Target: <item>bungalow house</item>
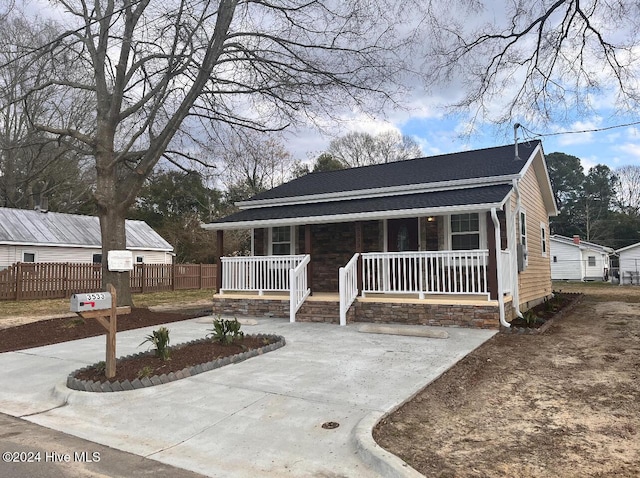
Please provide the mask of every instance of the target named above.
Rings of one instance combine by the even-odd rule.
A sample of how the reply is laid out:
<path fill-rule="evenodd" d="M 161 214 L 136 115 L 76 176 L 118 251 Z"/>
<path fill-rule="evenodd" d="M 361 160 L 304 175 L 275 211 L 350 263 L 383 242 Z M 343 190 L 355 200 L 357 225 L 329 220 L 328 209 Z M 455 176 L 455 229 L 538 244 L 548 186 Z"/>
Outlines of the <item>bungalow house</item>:
<path fill-rule="evenodd" d="M 637 243 L 618 249 L 614 252 L 619 256 L 619 266 L 620 284 L 623 285 L 640 285 L 640 243 Z"/>
<path fill-rule="evenodd" d="M 612 248 L 581 240 L 579 236 L 575 235 L 571 238 L 560 235 L 551 235 L 550 239 L 551 267 L 552 280 L 605 281 L 609 281 L 610 263 L 609 256 L 614 252 Z"/>
<path fill-rule="evenodd" d="M 0 208 L 0 271 L 18 262 L 41 262 L 98 263 L 102 261 L 100 226 L 98 217 L 49 212 L 42 210 L 26 210 L 7 208 Z M 160 264 L 171 264 L 173 260 L 173 247 L 143 221 L 126 220 L 127 249 L 132 251 L 136 263 Z"/>
<path fill-rule="evenodd" d="M 497 328 L 552 294 L 548 234 L 548 217 L 557 213 L 540 140 L 531 142 L 336 171 L 308 174 L 237 204 L 240 211 L 202 227 L 217 231 L 218 250 L 222 250 L 225 230 L 251 229 L 251 256 L 219 258 L 218 293 L 214 298 L 214 313 L 289 316 L 290 320 L 361 321 L 381 321 Z"/>

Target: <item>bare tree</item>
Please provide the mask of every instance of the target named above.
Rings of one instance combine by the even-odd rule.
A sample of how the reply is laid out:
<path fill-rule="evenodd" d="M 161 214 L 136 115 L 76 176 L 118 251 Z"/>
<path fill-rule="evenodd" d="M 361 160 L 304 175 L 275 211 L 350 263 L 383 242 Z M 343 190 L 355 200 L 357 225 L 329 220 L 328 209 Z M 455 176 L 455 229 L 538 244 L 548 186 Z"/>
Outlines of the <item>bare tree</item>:
<path fill-rule="evenodd" d="M 346 167 L 355 167 L 392 162 L 415 158 L 422 155 L 421 148 L 412 138 L 393 131 L 389 131 L 376 135 L 360 132 L 351 132 L 330 142 L 327 153 L 333 158 L 339 161 Z"/>
<path fill-rule="evenodd" d="M 214 148 L 220 171 L 221 179 L 226 190 L 241 190 L 245 199 L 282 183 L 289 177 L 293 162 L 292 156 L 286 149 L 280 137 L 273 133 L 264 133 L 250 130 L 241 132 L 228 131 L 224 136 L 224 140 Z M 236 196 L 235 200 L 244 199 Z"/>
<path fill-rule="evenodd" d="M 66 122 L 62 106 L 58 120 L 36 124 L 39 129 L 57 137 L 66 138 L 95 159 L 97 183 L 94 195 L 100 218 L 104 259 L 109 251 L 126 248 L 124 218 L 145 179 L 162 157 L 179 165 L 185 159 L 201 161 L 189 151 L 201 128 L 215 129 L 222 124 L 262 131 L 277 130 L 317 112 L 329 113 L 337 108 L 383 106 L 395 88 L 393 79 L 402 67 L 402 32 L 395 28 L 405 20 L 392 3 L 381 0 L 373 2 L 347 2 L 295 0 L 171 0 L 163 3 L 146 0 L 58 0 L 58 4 L 77 22 L 67 33 L 38 53 L 51 59 L 50 67 L 57 79 L 39 84 L 34 93 L 57 87 L 67 92 L 82 91 L 90 97 L 94 117 L 91 128 Z M 103 281 L 116 285 L 120 305 L 130 304 L 129 275 L 109 272 L 104 264 Z M 366 103 L 373 93 L 376 101 Z"/>
<path fill-rule="evenodd" d="M 87 176 L 82 160 L 66 141 L 61 141 L 33 127 L 33 121 L 48 122 L 52 114 L 51 105 L 56 104 L 47 95 L 53 94 L 58 98 L 54 89 L 28 94 L 36 84 L 48 81 L 49 70 L 46 65 L 46 60 L 29 54 L 33 49 L 59 35 L 55 25 L 49 21 L 36 20 L 30 21 L 16 8 L 0 20 L 0 63 L 4 65 L 0 70 L 0 205 L 19 208 L 30 207 L 45 195 L 59 211 L 69 211 L 78 207 L 90 197 L 89 190 L 93 183 Z M 72 117 L 80 111 L 67 104 L 67 117 Z"/>
<path fill-rule="evenodd" d="M 618 209 L 622 212 L 631 216 L 636 217 L 640 217 L 640 166 L 634 165 L 621 166 L 614 171 L 618 181 L 617 185 L 615 202 Z"/>
<path fill-rule="evenodd" d="M 636 112 L 640 104 L 639 63 L 635 50 L 639 47 L 637 2 L 630 0 L 600 1 L 559 0 L 533 2 L 520 0 L 498 2 L 454 0 L 446 3 L 430 1 L 426 9 L 424 32 L 429 36 L 425 41 L 425 78 L 428 85 L 447 85 L 448 89 L 461 92 L 461 96 L 453 101 L 454 108 L 500 122 L 513 122 L 513 118 L 523 117 L 531 121 L 564 120 L 563 114 L 572 109 L 584 114 L 592 109 L 594 95 L 609 93 L 616 98 L 618 108 L 627 112 Z"/>

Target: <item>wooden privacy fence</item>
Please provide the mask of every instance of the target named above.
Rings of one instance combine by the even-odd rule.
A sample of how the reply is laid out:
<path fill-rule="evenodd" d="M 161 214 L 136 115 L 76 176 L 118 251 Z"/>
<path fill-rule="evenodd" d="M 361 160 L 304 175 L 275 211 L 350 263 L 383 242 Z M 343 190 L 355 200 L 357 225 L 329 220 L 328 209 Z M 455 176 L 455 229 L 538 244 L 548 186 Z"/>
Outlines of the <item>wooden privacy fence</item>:
<path fill-rule="evenodd" d="M 100 264 L 52 263 L 18 263 L 0 272 L 0 300 L 19 300 L 57 298 L 68 298 L 74 293 L 86 293 L 102 291 L 102 270 Z M 216 274 L 217 266 L 213 264 L 136 264 L 130 275 L 131 292 L 136 293 L 194 289 L 212 289 L 216 287 Z"/>

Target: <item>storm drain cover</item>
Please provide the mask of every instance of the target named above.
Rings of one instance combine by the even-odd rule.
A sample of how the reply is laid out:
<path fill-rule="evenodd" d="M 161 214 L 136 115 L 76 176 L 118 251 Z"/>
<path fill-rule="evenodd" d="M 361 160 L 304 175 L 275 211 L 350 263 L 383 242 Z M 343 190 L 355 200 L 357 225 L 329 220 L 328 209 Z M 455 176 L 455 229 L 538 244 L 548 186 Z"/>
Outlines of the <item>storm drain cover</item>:
<path fill-rule="evenodd" d="M 329 421 L 322 424 L 322 428 L 325 429 L 334 429 L 340 426 L 339 423 L 333 421 Z"/>

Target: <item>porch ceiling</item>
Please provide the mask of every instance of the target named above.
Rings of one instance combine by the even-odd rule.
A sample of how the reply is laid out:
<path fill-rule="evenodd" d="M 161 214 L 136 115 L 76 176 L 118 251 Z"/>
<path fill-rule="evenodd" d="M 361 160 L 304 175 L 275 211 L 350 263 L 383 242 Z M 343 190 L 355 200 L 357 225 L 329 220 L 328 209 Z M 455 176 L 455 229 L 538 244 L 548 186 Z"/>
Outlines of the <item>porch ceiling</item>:
<path fill-rule="evenodd" d="M 391 196 L 301 204 L 246 209 L 204 226 L 208 230 L 235 229 L 284 225 L 344 222 L 399 217 L 408 217 L 424 215 L 434 215 L 464 211 L 474 212 L 502 207 L 512 188 L 511 184 L 500 184 L 495 185 L 471 188 L 444 190 Z"/>

